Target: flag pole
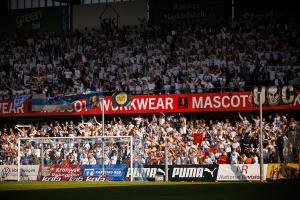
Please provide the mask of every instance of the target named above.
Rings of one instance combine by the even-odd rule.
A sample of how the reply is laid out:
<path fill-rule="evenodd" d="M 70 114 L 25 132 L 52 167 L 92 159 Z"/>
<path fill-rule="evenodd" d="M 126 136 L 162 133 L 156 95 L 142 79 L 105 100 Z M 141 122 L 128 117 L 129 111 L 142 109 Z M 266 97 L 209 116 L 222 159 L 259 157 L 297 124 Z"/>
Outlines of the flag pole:
<path fill-rule="evenodd" d="M 104 120 L 105 122 L 104 117 L 104 95 L 102 98 L 102 107 L 101 105 L 102 113 L 102 178 L 104 181 L 104 173 L 105 175 L 104 170 L 104 130 L 105 132 L 104 125 Z"/>
<path fill-rule="evenodd" d="M 264 93 L 260 92 L 259 93 L 260 99 L 259 103 L 260 101 L 260 135 L 259 139 L 260 147 L 260 182 L 263 182 L 264 176 L 264 166 L 263 162 L 264 164 L 263 157 L 263 128 L 262 121 L 263 123 L 262 118 L 262 94 Z"/>

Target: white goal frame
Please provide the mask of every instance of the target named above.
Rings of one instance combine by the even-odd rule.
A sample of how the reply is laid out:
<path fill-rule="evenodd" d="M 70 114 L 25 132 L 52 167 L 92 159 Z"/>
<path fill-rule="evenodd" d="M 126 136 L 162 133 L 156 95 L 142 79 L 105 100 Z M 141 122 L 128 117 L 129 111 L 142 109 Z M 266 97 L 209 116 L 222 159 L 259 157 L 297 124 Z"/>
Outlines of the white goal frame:
<path fill-rule="evenodd" d="M 26 140 L 35 141 L 42 140 L 61 139 L 98 139 L 121 138 L 128 138 L 130 142 L 130 167 L 128 167 L 128 170 L 130 170 L 130 180 L 132 183 L 133 179 L 133 140 L 132 136 L 90 136 L 88 137 L 47 137 L 25 138 L 18 138 L 17 143 L 18 141 L 18 150 L 17 169 L 17 180 L 20 181 L 21 159 L 20 154 L 20 150 L 21 140 Z M 102 162 L 102 172 L 104 175 L 104 162 Z M 104 153 L 103 148 L 104 148 L 104 144 L 102 141 L 102 153 Z M 42 151 L 41 154 L 43 153 Z M 42 163 L 41 164 L 42 166 Z"/>

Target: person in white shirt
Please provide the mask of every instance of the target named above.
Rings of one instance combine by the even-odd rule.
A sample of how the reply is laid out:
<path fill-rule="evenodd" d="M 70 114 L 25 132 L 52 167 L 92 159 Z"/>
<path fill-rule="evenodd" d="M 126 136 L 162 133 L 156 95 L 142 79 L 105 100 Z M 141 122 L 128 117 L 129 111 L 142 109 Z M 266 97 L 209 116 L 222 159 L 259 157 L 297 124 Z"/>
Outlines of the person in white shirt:
<path fill-rule="evenodd" d="M 239 149 L 240 147 L 240 143 L 236 140 L 238 139 L 234 138 L 234 142 L 232 144 L 232 148 L 235 149 Z"/>
<path fill-rule="evenodd" d="M 210 143 L 206 137 L 204 140 L 204 141 L 201 142 L 201 146 L 206 149 L 210 148 Z"/>
<path fill-rule="evenodd" d="M 233 151 L 231 153 L 231 160 L 230 158 L 231 162 L 229 163 L 234 164 L 238 164 L 238 159 L 240 155 L 239 154 L 236 150 L 237 149 L 233 149 Z"/>
<path fill-rule="evenodd" d="M 179 151 L 176 156 L 176 162 L 175 160 L 176 164 L 177 165 L 181 165 L 182 164 L 181 160 L 182 162 L 181 157 Z"/>
<path fill-rule="evenodd" d="M 110 162 L 110 164 L 116 164 L 117 162 L 117 154 L 115 151 L 111 157 Z"/>
<path fill-rule="evenodd" d="M 83 165 L 88 165 L 89 163 L 89 159 L 88 159 L 86 154 L 83 154 L 82 158 L 80 160 L 80 164 Z"/>
<path fill-rule="evenodd" d="M 189 154 L 189 158 L 190 164 L 199 164 L 198 155 L 197 157 L 197 152 L 198 150 L 196 145 L 192 145 L 189 151 L 190 152 Z"/>
<path fill-rule="evenodd" d="M 92 154 L 90 154 L 89 157 L 88 161 L 90 165 L 96 165 L 96 160 Z"/>
<path fill-rule="evenodd" d="M 243 123 L 244 126 L 246 126 L 250 124 L 250 123 L 245 115 L 245 117 L 242 117 L 240 113 L 238 113 L 239 115 L 239 117 Z"/>
<path fill-rule="evenodd" d="M 255 154 L 254 153 L 253 160 L 253 164 L 258 164 L 258 156 Z"/>
<path fill-rule="evenodd" d="M 161 112 L 160 115 L 159 119 L 158 120 L 160 126 L 162 126 L 165 122 L 165 114 Z"/>
<path fill-rule="evenodd" d="M 189 164 L 189 157 L 187 156 L 187 152 L 184 151 L 181 156 L 181 163 L 182 165 L 186 165 Z"/>
<path fill-rule="evenodd" d="M 229 143 L 227 143 L 225 147 L 225 151 L 227 154 L 228 155 L 231 153 L 232 149 L 231 148 L 231 144 Z"/>
<path fill-rule="evenodd" d="M 209 164 L 207 165 L 213 164 L 213 162 L 210 156 L 208 155 L 206 155 L 204 159 L 203 164 Z"/>

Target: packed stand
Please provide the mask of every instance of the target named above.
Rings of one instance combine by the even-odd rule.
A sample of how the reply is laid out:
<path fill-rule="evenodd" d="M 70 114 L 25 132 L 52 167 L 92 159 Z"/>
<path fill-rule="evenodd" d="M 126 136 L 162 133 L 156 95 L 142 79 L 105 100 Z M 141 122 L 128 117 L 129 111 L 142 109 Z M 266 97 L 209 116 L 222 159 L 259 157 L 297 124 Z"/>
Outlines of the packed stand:
<path fill-rule="evenodd" d="M 256 16 L 247 15 L 232 23 L 217 25 L 176 25 L 176 28 L 143 25 L 132 27 L 123 27 L 118 29 L 100 30 L 87 28 L 81 31 L 76 31 L 62 36 L 46 33 L 26 37 L 2 38 L 0 42 L 0 99 L 7 99 L 14 95 L 44 93 L 50 96 L 55 96 L 59 94 L 80 93 L 89 89 L 106 92 L 119 91 L 130 91 L 134 94 L 173 93 L 188 93 L 218 91 L 243 91 L 257 84 L 270 85 L 281 85 L 286 84 L 299 85 L 300 81 L 299 48 L 299 21 L 289 20 L 284 21 L 285 16 L 270 14 Z"/>
<path fill-rule="evenodd" d="M 228 120 L 222 121 L 207 121 L 202 119 L 188 120 L 183 115 L 166 116 L 162 113 L 158 116 L 153 115 L 151 119 L 139 116 L 125 122 L 120 118 L 106 123 L 104 129 L 104 136 L 133 136 L 133 162 L 142 165 L 154 165 L 165 164 L 165 142 L 167 142 L 168 165 L 198 164 L 222 164 L 229 163 L 233 164 L 244 163 L 248 164 L 257 163 L 259 154 L 258 139 L 260 130 L 259 125 L 259 117 L 248 119 L 239 114 L 239 120 L 233 121 Z M 14 127 L 1 127 L 0 150 L 0 164 L 17 164 L 17 138 L 22 137 L 29 139 L 23 142 L 20 148 L 21 154 L 21 164 L 93 164 L 115 164 L 119 163 L 130 164 L 130 142 L 113 140 L 104 143 L 95 139 L 74 139 L 74 137 L 102 136 L 102 125 L 95 117 L 83 122 L 75 123 L 71 121 L 26 125 L 18 125 Z M 299 153 L 300 141 L 299 123 L 286 115 L 281 116 L 277 114 L 263 119 L 263 158 L 265 163 L 290 162 L 296 161 L 294 156 Z M 44 143 L 38 141 L 31 138 L 44 138 Z M 67 139 L 55 139 L 51 137 L 67 137 Z M 44 155 L 41 161 L 41 154 Z"/>

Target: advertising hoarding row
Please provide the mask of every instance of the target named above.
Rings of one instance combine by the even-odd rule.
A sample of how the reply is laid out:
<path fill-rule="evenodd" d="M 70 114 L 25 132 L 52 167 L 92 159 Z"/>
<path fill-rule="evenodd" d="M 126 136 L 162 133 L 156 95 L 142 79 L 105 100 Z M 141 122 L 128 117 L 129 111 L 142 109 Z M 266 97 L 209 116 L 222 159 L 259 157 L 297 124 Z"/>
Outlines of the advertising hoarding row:
<path fill-rule="evenodd" d="M 104 110 L 105 114 L 133 114 L 156 113 L 165 112 L 163 113 L 194 112 L 203 112 L 226 111 L 235 111 L 258 110 L 257 106 L 252 105 L 252 92 L 225 92 L 223 93 L 206 93 L 184 94 L 174 94 L 152 95 L 132 95 L 130 105 L 121 107 L 113 106 L 111 96 L 106 96 L 104 99 Z M 0 101 L 0 117 L 19 116 L 44 116 L 67 115 L 93 115 L 102 113 L 102 100 L 96 108 L 86 108 L 86 103 L 84 99 L 79 100 L 75 102 L 73 107 L 59 112 L 44 112 L 46 111 L 35 112 L 31 111 L 31 101 L 30 99 L 22 103 L 20 107 L 13 109 L 12 105 L 12 101 L 8 100 Z M 281 104 L 270 106 L 264 106 L 264 110 L 291 110 L 300 109 L 300 91 L 296 91 L 295 93 L 293 102 L 286 104 Z"/>
<path fill-rule="evenodd" d="M 126 167 L 125 165 L 118 164 L 114 165 L 105 165 L 105 172 L 103 177 L 102 170 L 102 165 L 82 165 L 84 166 L 74 165 L 67 166 L 63 165 L 50 165 L 42 167 L 38 165 L 21 165 L 20 180 L 62 181 L 100 181 L 104 180 L 115 181 L 120 181 L 129 180 L 131 169 Z M 202 181 L 206 182 L 223 181 L 260 181 L 260 168 L 259 164 L 221 164 L 219 165 L 172 165 L 168 166 L 168 172 L 169 181 Z M 288 163 L 286 164 L 264 164 L 264 180 L 269 181 L 276 181 L 295 180 L 299 179 L 299 165 L 296 163 Z M 166 174 L 164 165 L 146 165 L 141 168 L 134 168 L 132 173 L 134 181 L 151 181 L 164 180 Z M 1 181 L 11 180 L 17 180 L 17 165 L 0 165 Z M 161 177 L 158 180 L 157 177 Z"/>

